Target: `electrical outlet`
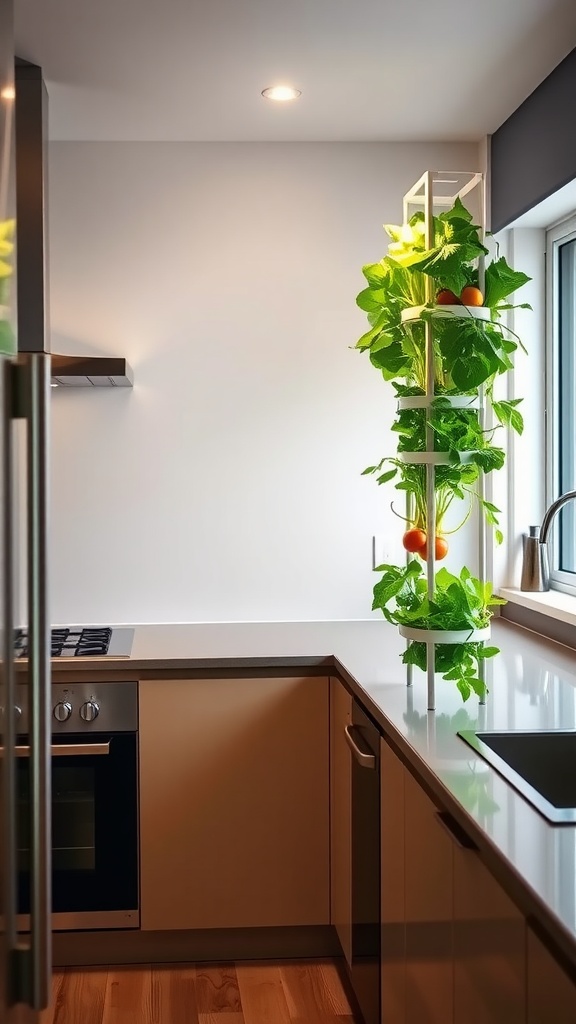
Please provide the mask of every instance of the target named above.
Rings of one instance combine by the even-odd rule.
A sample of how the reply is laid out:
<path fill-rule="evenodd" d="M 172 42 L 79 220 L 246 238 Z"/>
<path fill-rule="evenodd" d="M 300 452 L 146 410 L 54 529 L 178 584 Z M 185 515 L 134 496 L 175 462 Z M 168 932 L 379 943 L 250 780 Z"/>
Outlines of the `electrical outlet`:
<path fill-rule="evenodd" d="M 372 568 L 374 569 L 383 564 L 392 562 L 390 543 L 387 535 L 383 534 L 373 535 L 372 542 Z"/>

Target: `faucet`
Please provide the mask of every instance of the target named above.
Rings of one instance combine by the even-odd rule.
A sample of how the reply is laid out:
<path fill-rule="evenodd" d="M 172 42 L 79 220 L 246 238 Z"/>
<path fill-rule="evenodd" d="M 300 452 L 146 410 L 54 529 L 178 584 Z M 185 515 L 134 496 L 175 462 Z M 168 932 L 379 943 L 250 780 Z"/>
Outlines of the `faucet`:
<path fill-rule="evenodd" d="M 541 526 L 529 526 L 529 535 L 523 534 L 523 559 L 520 590 L 530 592 L 542 592 L 550 590 L 549 560 L 548 553 L 548 537 L 554 519 L 559 510 L 569 501 L 576 499 L 576 489 L 562 495 L 553 502 L 546 511 Z"/>

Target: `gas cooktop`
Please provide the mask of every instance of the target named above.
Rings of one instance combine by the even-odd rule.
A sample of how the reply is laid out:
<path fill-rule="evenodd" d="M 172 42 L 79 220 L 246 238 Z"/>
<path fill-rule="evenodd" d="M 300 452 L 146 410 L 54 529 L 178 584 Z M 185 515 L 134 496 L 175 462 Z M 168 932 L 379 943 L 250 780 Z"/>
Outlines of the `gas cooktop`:
<path fill-rule="evenodd" d="M 65 627 L 53 628 L 51 632 L 51 657 L 130 657 L 134 634 L 134 628 L 89 626 L 87 627 Z M 28 657 L 27 632 L 24 628 L 15 631 L 14 651 L 17 658 L 24 658 Z"/>

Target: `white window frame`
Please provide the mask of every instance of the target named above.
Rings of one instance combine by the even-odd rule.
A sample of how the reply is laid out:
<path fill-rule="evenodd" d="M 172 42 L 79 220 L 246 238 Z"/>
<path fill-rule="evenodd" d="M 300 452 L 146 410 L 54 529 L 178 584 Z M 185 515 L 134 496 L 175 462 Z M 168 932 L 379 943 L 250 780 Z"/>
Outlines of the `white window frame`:
<path fill-rule="evenodd" d="M 559 407 L 558 372 L 559 360 L 559 305 L 558 250 L 565 243 L 576 239 L 576 213 L 552 226 L 546 232 L 546 436 L 546 508 L 559 496 L 559 428 L 557 411 Z M 576 573 L 567 572 L 558 568 L 557 520 L 549 540 L 550 562 L 550 585 L 552 589 L 576 596 Z"/>

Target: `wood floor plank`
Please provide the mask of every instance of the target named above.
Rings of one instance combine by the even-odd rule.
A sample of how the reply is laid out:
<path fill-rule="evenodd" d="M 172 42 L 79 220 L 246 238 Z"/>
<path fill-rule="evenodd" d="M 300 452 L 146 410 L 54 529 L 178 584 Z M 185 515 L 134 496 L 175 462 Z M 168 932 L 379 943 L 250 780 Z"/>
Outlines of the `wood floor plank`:
<path fill-rule="evenodd" d="M 240 995 L 236 970 L 234 964 L 217 964 L 208 966 L 196 965 L 196 996 L 198 1013 L 206 1014 L 223 1013 L 237 1013 L 242 1011 Z"/>
<path fill-rule="evenodd" d="M 61 998 L 61 994 L 64 978 L 64 971 L 54 971 L 52 976 L 51 991 L 51 999 L 49 1008 L 43 1011 L 40 1015 L 40 1024 L 54 1024 L 59 1002 Z"/>
<path fill-rule="evenodd" d="M 196 994 L 196 971 L 194 966 L 171 965 L 152 967 L 151 973 L 150 994 L 151 1021 L 155 1024 L 199 1024 L 198 1018 Z"/>
<path fill-rule="evenodd" d="M 279 967 L 273 964 L 236 963 L 236 968 L 245 1024 L 290 1024 L 290 1015 Z"/>
<path fill-rule="evenodd" d="M 152 1020 L 151 979 L 151 965 L 142 965 L 138 967 L 118 968 L 109 971 L 106 989 L 102 1024 L 151 1024 Z"/>
<path fill-rule="evenodd" d="M 199 1014 L 198 1019 L 199 1024 L 245 1024 L 245 1019 L 243 1013 L 227 1012 L 220 1013 Z"/>
<path fill-rule="evenodd" d="M 57 1003 L 54 1016 L 54 1024 L 102 1024 L 108 976 L 108 970 L 86 968 L 81 970 L 71 969 L 66 970 L 59 990 Z"/>
<path fill-rule="evenodd" d="M 318 972 L 318 975 L 324 990 L 326 1002 L 332 1013 L 338 1017 L 353 1019 L 351 1007 L 345 991 L 336 965 L 331 961 L 323 961 L 314 966 L 314 970 Z"/>
<path fill-rule="evenodd" d="M 335 1015 L 334 1008 L 318 967 L 312 963 L 300 962 L 287 963 L 280 965 L 280 972 L 286 996 L 291 1020 L 305 1022 L 309 1024 L 326 1024 L 327 1019 L 333 1019 Z"/>
<path fill-rule="evenodd" d="M 355 1024 L 335 963 L 328 961 L 305 961 L 278 963 L 262 961 L 204 965 L 144 965 L 103 969 L 66 969 L 53 975 L 51 1007 L 40 1016 L 40 1024 L 295 1024 Z"/>

